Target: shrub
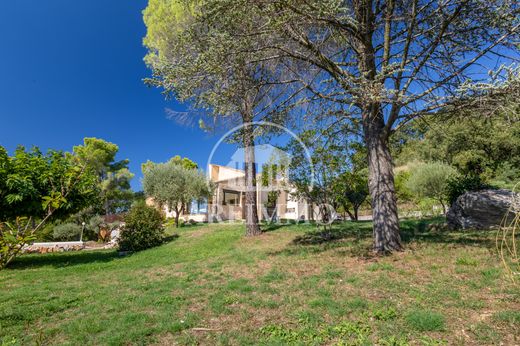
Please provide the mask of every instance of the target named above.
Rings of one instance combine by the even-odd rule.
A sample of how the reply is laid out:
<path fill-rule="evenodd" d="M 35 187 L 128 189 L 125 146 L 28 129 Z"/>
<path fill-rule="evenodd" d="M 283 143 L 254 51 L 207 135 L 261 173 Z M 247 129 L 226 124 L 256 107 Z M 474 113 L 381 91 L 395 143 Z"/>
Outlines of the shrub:
<path fill-rule="evenodd" d="M 69 222 L 71 223 L 66 223 L 60 224 L 54 227 L 53 232 L 53 239 L 60 241 L 68 241 L 79 240 L 82 230 L 82 226 L 75 223 Z"/>
<path fill-rule="evenodd" d="M 406 315 L 406 320 L 409 325 L 413 328 L 419 331 L 440 331 L 444 330 L 445 326 L 445 320 L 443 315 L 436 312 L 431 311 L 427 310 L 413 310 Z"/>
<path fill-rule="evenodd" d="M 451 205 L 456 201 L 458 197 L 469 191 L 477 191 L 491 187 L 483 182 L 481 177 L 477 175 L 469 175 L 461 177 L 456 177 L 454 176 L 449 179 L 446 187 L 448 200 L 450 205 Z"/>
<path fill-rule="evenodd" d="M 451 177 L 456 175 L 456 170 L 450 166 L 440 162 L 432 162 L 430 163 L 424 163 L 414 167 L 409 178 L 405 184 L 406 186 L 413 194 L 422 199 L 427 198 L 433 199 L 441 203 L 444 211 L 446 211 L 447 189 L 447 184 L 450 178 Z"/>
<path fill-rule="evenodd" d="M 163 218 L 159 211 L 152 207 L 147 206 L 143 203 L 140 203 L 133 206 L 125 218 L 125 224 L 122 230 L 119 244 L 121 250 L 128 251 L 138 251 L 160 245 L 163 241 L 164 237 Z"/>

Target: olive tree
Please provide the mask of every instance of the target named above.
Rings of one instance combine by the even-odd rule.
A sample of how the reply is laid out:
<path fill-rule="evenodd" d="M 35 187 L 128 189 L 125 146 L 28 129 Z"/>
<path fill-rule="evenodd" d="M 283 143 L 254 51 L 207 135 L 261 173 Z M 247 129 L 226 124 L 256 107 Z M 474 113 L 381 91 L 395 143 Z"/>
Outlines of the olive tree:
<path fill-rule="evenodd" d="M 182 166 L 170 161 L 166 163 L 150 164 L 143 170 L 143 186 L 146 196 L 152 198 L 154 203 L 162 208 L 165 207 L 171 212 L 175 212 L 175 221 L 176 227 L 179 227 L 179 217 L 184 211 L 185 207 L 191 203 L 191 201 L 203 198 L 208 197 L 211 191 L 207 181 L 205 175 L 200 171 Z"/>
<path fill-rule="evenodd" d="M 433 162 L 429 163 L 421 163 L 412 168 L 410 176 L 405 184 L 411 192 L 418 198 L 430 198 L 435 200 L 441 204 L 444 213 L 446 213 L 446 205 L 448 201 L 448 185 L 449 179 L 455 177 L 457 173 L 456 169 L 449 165 L 438 162 Z"/>

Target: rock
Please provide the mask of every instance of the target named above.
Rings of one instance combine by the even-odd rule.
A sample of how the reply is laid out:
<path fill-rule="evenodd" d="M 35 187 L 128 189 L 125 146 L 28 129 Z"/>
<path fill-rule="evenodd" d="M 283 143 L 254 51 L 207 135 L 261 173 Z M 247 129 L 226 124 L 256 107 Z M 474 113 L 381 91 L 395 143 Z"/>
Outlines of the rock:
<path fill-rule="evenodd" d="M 451 229 L 486 229 L 498 227 L 513 204 L 517 204 L 520 199 L 520 196 L 508 190 L 494 190 L 489 189 L 485 190 L 468 192 L 458 197 L 449 210 L 446 215 L 448 224 Z"/>

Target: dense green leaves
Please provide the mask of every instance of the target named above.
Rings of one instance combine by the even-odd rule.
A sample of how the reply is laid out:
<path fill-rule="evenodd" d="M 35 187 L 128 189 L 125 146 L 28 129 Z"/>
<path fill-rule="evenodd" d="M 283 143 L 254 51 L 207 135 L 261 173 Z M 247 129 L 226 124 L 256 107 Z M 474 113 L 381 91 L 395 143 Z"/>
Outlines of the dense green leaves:
<path fill-rule="evenodd" d="M 53 219 L 62 219 L 96 202 L 98 194 L 95 172 L 80 162 L 76 156 L 52 150 L 44 154 L 37 148 L 27 151 L 22 147 L 17 148 L 13 156 L 9 157 L 5 149 L 0 146 L 0 212 L 0 269 L 7 265 L 21 250 L 24 245 L 35 239 L 37 232 L 41 230 L 47 222 Z"/>
<path fill-rule="evenodd" d="M 433 162 L 431 163 L 425 163 L 414 166 L 411 171 L 411 174 L 406 184 L 409 190 L 418 198 L 430 198 L 440 202 L 445 212 L 448 201 L 448 181 L 456 176 L 457 172 L 453 167 L 439 162 Z"/>
<path fill-rule="evenodd" d="M 166 163 L 149 163 L 143 170 L 143 186 L 146 196 L 151 197 L 154 203 L 160 207 L 166 207 L 168 211 L 175 212 L 175 216 L 177 227 L 180 214 L 184 211 L 185 206 L 193 201 L 209 196 L 210 192 L 210 188 L 203 173 L 195 169 L 186 167 L 172 160 Z"/>
<path fill-rule="evenodd" d="M 61 217 L 75 212 L 93 203 L 97 194 L 94 173 L 83 165 L 72 155 L 54 151 L 44 154 L 36 148 L 27 151 L 22 147 L 18 147 L 12 157 L 7 156 L 5 149 L 1 148 L 0 153 L 0 203 L 0 220 L 11 220 L 21 216 L 41 218 L 48 214 L 51 209 L 56 217 Z"/>
<path fill-rule="evenodd" d="M 503 114 L 497 114 L 489 118 L 485 117 L 454 115 L 454 119 L 442 120 L 429 119 L 430 126 L 425 128 L 422 122 L 418 121 L 410 125 L 409 129 L 417 129 L 409 131 L 407 136 L 403 137 L 405 144 L 399 150 L 397 161 L 402 164 L 415 160 L 444 162 L 456 168 L 462 175 L 480 175 L 484 181 L 496 182 L 498 186 L 510 187 L 520 180 L 520 119 L 517 112 L 510 112 Z"/>
<path fill-rule="evenodd" d="M 119 240 L 120 249 L 126 251 L 138 251 L 160 245 L 163 241 L 164 235 L 163 218 L 159 211 L 142 203 L 136 203 L 130 210 L 125 219 L 125 224 L 120 236 L 120 242 Z"/>
<path fill-rule="evenodd" d="M 74 153 L 83 164 L 96 172 L 99 186 L 101 203 L 99 210 L 106 214 L 112 214 L 127 210 L 130 206 L 133 200 L 133 192 L 130 187 L 130 182 L 134 175 L 129 171 L 128 167 L 129 161 L 125 160 L 116 161 L 116 156 L 119 150 L 117 145 L 98 138 L 84 138 L 84 144 L 74 147 Z"/>

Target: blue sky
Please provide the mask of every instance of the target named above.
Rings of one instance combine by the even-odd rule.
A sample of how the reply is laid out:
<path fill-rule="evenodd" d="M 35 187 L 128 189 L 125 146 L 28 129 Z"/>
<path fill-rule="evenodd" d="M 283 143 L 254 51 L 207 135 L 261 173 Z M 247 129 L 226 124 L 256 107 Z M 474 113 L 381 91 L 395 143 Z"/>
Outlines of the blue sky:
<path fill-rule="evenodd" d="M 84 137 L 99 137 L 118 144 L 120 148 L 119 159 L 129 158 L 131 171 L 137 175 L 132 184 L 135 191 L 140 189 L 140 164 L 149 159 L 158 163 L 176 155 L 186 156 L 204 166 L 212 148 L 219 138 L 204 133 L 197 128 L 183 127 L 166 118 L 165 107 L 183 111 L 183 106 L 171 101 L 165 101 L 159 90 L 146 87 L 141 80 L 151 74 L 142 61 L 146 52 L 142 45 L 145 32 L 141 11 L 145 8 L 147 1 L 143 0 L 87 0 L 17 0 L 1 2 L 0 9 L 0 144 L 11 152 L 19 144 L 27 146 L 37 145 L 44 150 L 49 148 L 67 150 L 81 143 Z M 220 161 L 225 163 L 232 148 L 228 148 Z"/>
<path fill-rule="evenodd" d="M 165 101 L 159 90 L 146 87 L 141 79 L 151 76 L 143 61 L 146 51 L 142 45 L 145 29 L 142 19 L 142 11 L 147 4 L 147 0 L 42 0 L 3 1 L 0 6 L 0 144 L 12 152 L 19 144 L 29 147 L 35 145 L 44 150 L 51 148 L 70 151 L 74 145 L 81 144 L 84 137 L 98 137 L 118 144 L 120 148 L 119 159 L 129 158 L 131 171 L 136 174 L 132 184 L 135 191 L 140 189 L 140 165 L 147 160 L 162 162 L 175 155 L 189 157 L 204 168 L 210 153 L 219 136 L 206 134 L 199 129 L 180 126 L 167 118 L 165 108 L 182 111 L 186 108 L 173 101 Z M 213 162 L 226 165 L 236 148 L 226 145 L 216 152 Z M 479 61 L 492 69 L 497 63 L 496 57 Z M 488 69 L 476 69 L 480 75 Z"/>

